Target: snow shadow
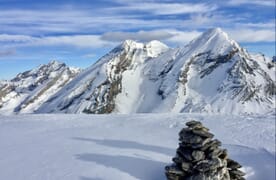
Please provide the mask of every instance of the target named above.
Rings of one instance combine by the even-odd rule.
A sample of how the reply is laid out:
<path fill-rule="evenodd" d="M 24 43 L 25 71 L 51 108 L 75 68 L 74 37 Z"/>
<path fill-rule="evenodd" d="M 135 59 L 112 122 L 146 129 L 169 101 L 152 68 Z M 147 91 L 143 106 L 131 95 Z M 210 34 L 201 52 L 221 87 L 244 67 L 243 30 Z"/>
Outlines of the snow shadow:
<path fill-rule="evenodd" d="M 223 145 L 228 149 L 230 157 L 231 158 L 239 162 L 244 168 L 248 169 L 247 175 L 246 179 L 251 180 L 258 180 L 262 179 L 271 180 L 275 179 L 275 154 L 273 154 L 264 149 L 256 149 L 249 147 L 238 145 L 234 145 L 226 144 L 228 145 Z"/>
<path fill-rule="evenodd" d="M 118 155 L 115 156 L 111 155 L 98 154 L 90 153 L 83 153 L 85 154 L 80 154 L 76 155 L 76 159 L 88 162 L 92 162 L 108 167 L 114 168 L 129 174 L 130 175 L 136 178 L 143 180 L 165 180 L 164 168 L 167 164 L 163 162 L 161 162 L 150 160 L 142 159 L 135 157 L 124 156 Z M 89 178 L 87 179 L 81 179 L 84 180 L 89 180 Z"/>
<path fill-rule="evenodd" d="M 97 178 L 91 178 L 82 176 L 81 175 L 80 180 L 101 180 L 103 179 Z"/>
<path fill-rule="evenodd" d="M 91 178 L 82 176 L 81 175 L 80 180 L 101 180 L 103 179 L 97 178 Z"/>
<path fill-rule="evenodd" d="M 169 148 L 152 145 L 148 145 L 135 142 L 132 141 L 118 140 L 102 139 L 104 140 L 90 138 L 74 137 L 73 139 L 75 140 L 86 141 L 95 143 L 99 145 L 107 146 L 115 148 L 134 149 L 138 149 L 146 151 L 150 151 L 159 153 L 164 154 L 169 156 L 173 156 L 175 153 L 175 149 L 171 149 Z"/>

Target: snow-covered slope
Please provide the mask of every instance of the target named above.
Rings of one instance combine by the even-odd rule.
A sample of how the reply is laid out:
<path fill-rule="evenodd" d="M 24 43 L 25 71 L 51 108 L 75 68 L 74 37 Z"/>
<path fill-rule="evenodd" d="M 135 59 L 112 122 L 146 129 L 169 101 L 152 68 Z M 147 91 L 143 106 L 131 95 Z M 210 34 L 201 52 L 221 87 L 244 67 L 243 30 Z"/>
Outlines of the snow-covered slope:
<path fill-rule="evenodd" d="M 137 113 L 160 112 L 203 112 L 212 113 L 235 114 L 254 113 L 261 114 L 274 112 L 276 88 L 275 81 L 275 64 L 261 55 L 252 55 L 242 48 L 224 32 L 220 28 L 215 28 L 207 31 L 184 47 L 174 49 L 170 49 L 165 45 L 160 42 L 156 41 L 144 44 L 128 40 L 117 47 L 85 71 L 79 74 L 77 77 L 40 107 L 36 112 L 41 113 L 57 112 L 60 113 Z"/>
<path fill-rule="evenodd" d="M 199 120 L 219 139 L 228 150 L 229 157 L 240 162 L 247 175 L 246 180 L 275 180 L 275 121 L 273 116 L 237 116 L 184 114 L 160 114 L 110 115 L 32 115 L 0 116 L 0 180 L 139 180 L 165 180 L 164 167 L 172 162 L 171 159 L 175 154 L 178 143 L 178 133 L 191 118 Z"/>
<path fill-rule="evenodd" d="M 39 107 L 51 96 L 61 89 L 64 85 L 71 81 L 80 71 L 79 69 L 67 67 L 64 63 L 61 63 L 56 61 L 52 61 L 46 65 L 42 65 L 35 69 L 18 74 L 15 78 L 9 81 L 3 81 L 0 86 L 0 113 L 13 113 L 11 112 L 20 113 L 31 113 L 35 111 Z"/>
<path fill-rule="evenodd" d="M 139 43 L 131 40 L 126 40 L 126 41 L 114 49 L 108 54 L 102 58 L 96 63 L 81 73 L 72 81 L 40 108 L 37 112 L 55 112 L 78 113 L 86 112 L 87 113 L 99 113 L 122 112 L 118 107 L 120 103 L 123 107 L 128 106 L 130 112 L 137 112 L 139 111 L 133 111 L 135 100 L 139 98 L 140 89 L 140 85 L 144 83 L 142 78 L 143 74 L 143 68 L 145 64 L 152 59 L 167 51 L 168 47 L 160 42 L 156 41 L 153 41 L 146 44 Z M 123 96 L 122 98 L 127 97 L 128 100 L 118 98 L 119 94 Z"/>

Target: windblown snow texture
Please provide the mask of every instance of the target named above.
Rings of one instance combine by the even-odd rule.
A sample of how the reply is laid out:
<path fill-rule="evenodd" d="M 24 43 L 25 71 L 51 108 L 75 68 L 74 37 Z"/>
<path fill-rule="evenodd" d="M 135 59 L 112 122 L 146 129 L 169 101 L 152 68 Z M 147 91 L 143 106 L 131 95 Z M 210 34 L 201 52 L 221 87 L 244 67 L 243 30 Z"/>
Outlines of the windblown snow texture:
<path fill-rule="evenodd" d="M 0 116 L 0 149 L 1 155 L 0 162 L 0 180 L 139 180 L 165 180 L 164 167 L 169 164 L 176 153 L 175 149 L 178 145 L 178 133 L 190 119 L 200 120 L 222 143 L 223 148 L 227 148 L 229 157 L 239 162 L 243 167 L 242 171 L 246 172 L 246 180 L 275 180 L 275 123 L 274 116 L 238 116 L 184 114 L 146 114 L 124 115 L 63 115 L 65 114 Z"/>

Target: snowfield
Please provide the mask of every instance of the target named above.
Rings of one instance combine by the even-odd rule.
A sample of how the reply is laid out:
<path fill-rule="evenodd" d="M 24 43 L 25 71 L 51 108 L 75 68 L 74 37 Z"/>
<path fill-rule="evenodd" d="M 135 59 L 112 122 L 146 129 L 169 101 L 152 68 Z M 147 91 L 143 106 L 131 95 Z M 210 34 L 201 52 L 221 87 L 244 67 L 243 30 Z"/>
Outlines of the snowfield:
<path fill-rule="evenodd" d="M 228 149 L 230 158 L 236 160 L 242 164 L 248 180 L 275 180 L 275 116 L 233 116 L 190 114 L 144 114 L 122 115 L 72 115 L 53 114 L 49 115 L 32 115 L 0 116 L 0 180 L 138 180 L 165 180 L 164 169 L 165 165 L 170 164 L 178 144 L 178 133 L 188 120 L 194 119 L 199 120 L 214 133 L 216 138 L 222 141 L 224 147 Z"/>

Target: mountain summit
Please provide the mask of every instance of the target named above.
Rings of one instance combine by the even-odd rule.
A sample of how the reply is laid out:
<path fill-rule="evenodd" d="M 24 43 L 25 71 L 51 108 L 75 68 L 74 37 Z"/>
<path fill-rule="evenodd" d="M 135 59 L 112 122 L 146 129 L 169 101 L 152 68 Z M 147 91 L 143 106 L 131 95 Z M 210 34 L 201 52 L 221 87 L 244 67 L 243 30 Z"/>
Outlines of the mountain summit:
<path fill-rule="evenodd" d="M 66 84 L 76 76 L 80 71 L 79 69 L 67 67 L 65 64 L 57 61 L 52 61 L 47 64 L 39 66 L 38 68 L 18 74 L 16 77 L 9 81 L 2 82 L 0 86 L 0 113 L 12 113 L 10 112 L 19 113 L 32 113 L 38 108 L 54 94 L 62 88 Z"/>
<path fill-rule="evenodd" d="M 172 112 L 185 112 L 235 114 L 243 114 L 247 113 L 258 114 L 269 113 L 274 112 L 276 89 L 274 71 L 275 73 L 275 64 L 269 59 L 261 55 L 257 55 L 249 54 L 246 50 L 242 48 L 224 32 L 219 28 L 214 28 L 207 31 L 183 47 L 173 49 L 168 47 L 159 41 L 152 41 L 148 43 L 142 43 L 130 40 L 127 40 L 115 48 L 90 67 L 80 73 L 71 81 L 62 88 L 54 93 L 45 101 L 38 104 L 34 112 L 39 113 L 143 113 L 155 112 L 157 113 Z"/>

